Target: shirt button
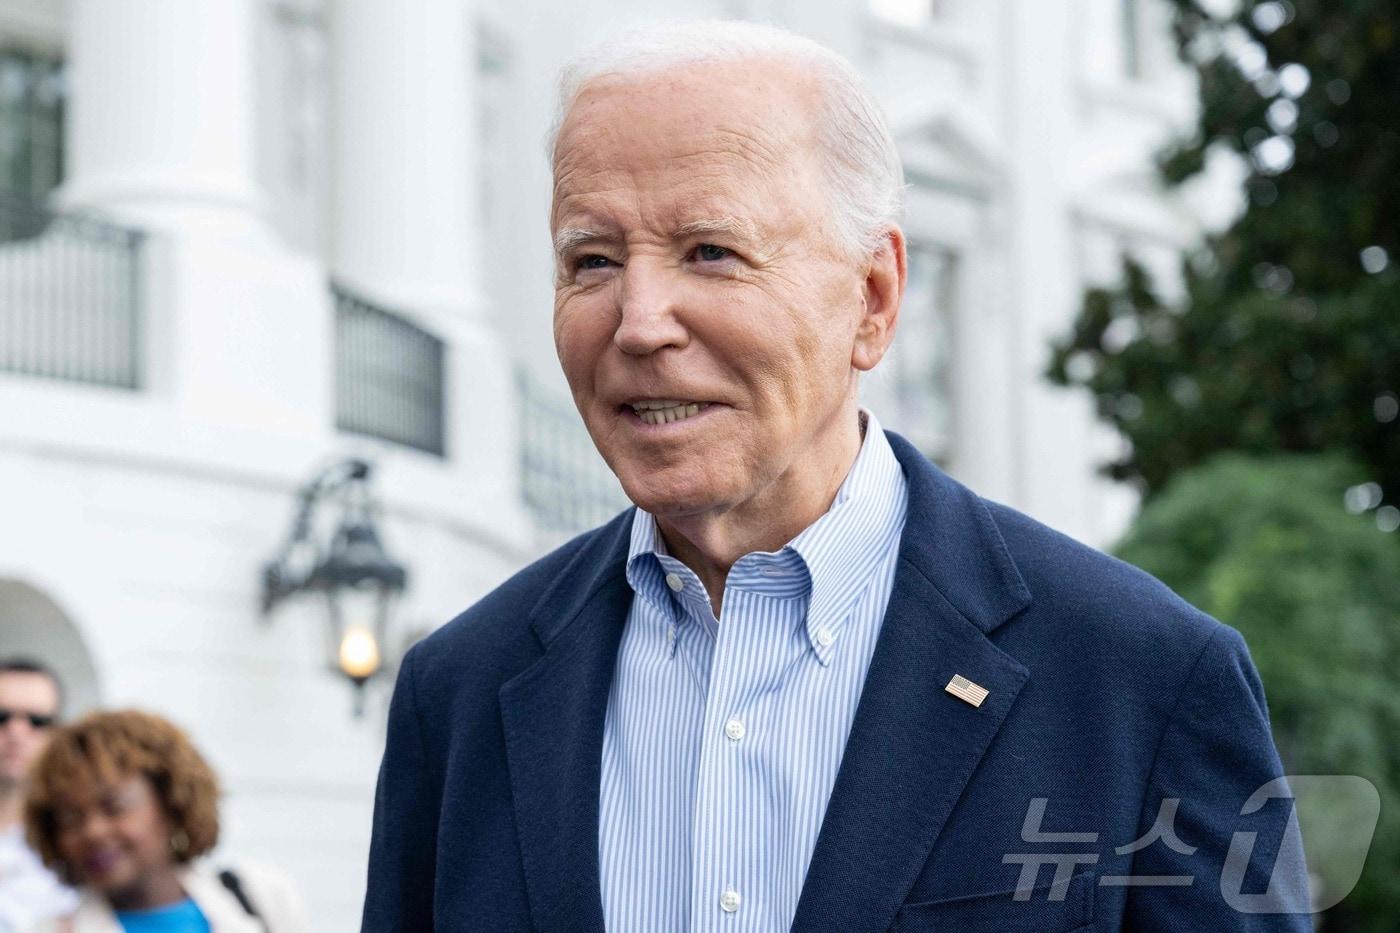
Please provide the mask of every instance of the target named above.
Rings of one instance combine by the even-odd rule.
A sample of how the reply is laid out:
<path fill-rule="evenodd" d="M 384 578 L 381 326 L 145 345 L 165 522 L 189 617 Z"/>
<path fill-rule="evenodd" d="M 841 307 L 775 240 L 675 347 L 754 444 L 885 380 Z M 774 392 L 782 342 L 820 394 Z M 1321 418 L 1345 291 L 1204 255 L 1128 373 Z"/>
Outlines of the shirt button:
<path fill-rule="evenodd" d="M 736 741 L 742 739 L 745 734 L 745 726 L 738 718 L 728 720 L 725 726 L 725 734 L 731 739 Z"/>
<path fill-rule="evenodd" d="M 720 905 L 725 912 L 733 913 L 738 910 L 741 902 L 741 898 L 739 893 L 732 889 L 724 891 L 720 899 Z"/>
<path fill-rule="evenodd" d="M 677 634 L 675 625 L 673 624 L 668 628 L 666 637 L 668 645 L 674 644 Z"/>
<path fill-rule="evenodd" d="M 827 628 L 823 627 L 818 629 L 816 633 L 816 640 L 821 647 L 829 647 L 834 641 L 834 634 Z"/>
<path fill-rule="evenodd" d="M 684 582 L 678 574 L 673 572 L 666 575 L 665 580 L 669 588 L 674 592 L 680 592 L 684 587 Z"/>

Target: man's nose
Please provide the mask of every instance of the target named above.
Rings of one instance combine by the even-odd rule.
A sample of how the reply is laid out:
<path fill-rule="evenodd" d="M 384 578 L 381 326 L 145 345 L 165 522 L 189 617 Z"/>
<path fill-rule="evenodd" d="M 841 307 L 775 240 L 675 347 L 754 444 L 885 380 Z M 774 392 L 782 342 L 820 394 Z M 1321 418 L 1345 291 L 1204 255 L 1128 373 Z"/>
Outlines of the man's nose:
<path fill-rule="evenodd" d="M 619 323 L 614 336 L 614 344 L 628 355 L 646 355 L 667 347 L 683 347 L 688 341 L 688 334 L 679 316 L 678 285 L 669 271 L 643 258 L 633 258 L 622 271 L 619 298 Z"/>

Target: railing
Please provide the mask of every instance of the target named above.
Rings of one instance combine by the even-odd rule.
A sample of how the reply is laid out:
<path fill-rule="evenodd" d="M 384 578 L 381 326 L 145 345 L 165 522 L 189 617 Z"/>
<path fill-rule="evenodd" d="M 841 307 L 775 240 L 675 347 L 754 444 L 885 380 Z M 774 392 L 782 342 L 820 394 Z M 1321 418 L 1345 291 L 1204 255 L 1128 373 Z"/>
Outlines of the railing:
<path fill-rule="evenodd" d="M 398 314 L 375 305 L 340 286 L 332 285 L 336 314 L 335 328 L 336 376 L 336 424 L 339 429 L 395 442 L 440 456 L 445 454 L 445 416 L 444 393 L 445 349 L 442 341 Z"/>
<path fill-rule="evenodd" d="M 0 371 L 67 381 L 135 389 L 142 381 L 141 291 L 140 287 L 142 234 L 84 216 L 53 213 L 23 198 L 0 193 Z"/>
<path fill-rule="evenodd" d="M 615 477 L 597 452 L 577 412 L 567 399 L 560 399 L 538 385 L 522 370 L 517 373 L 520 414 L 522 490 L 526 505 L 540 530 L 551 535 L 582 531 L 607 521 L 629 504 Z"/>

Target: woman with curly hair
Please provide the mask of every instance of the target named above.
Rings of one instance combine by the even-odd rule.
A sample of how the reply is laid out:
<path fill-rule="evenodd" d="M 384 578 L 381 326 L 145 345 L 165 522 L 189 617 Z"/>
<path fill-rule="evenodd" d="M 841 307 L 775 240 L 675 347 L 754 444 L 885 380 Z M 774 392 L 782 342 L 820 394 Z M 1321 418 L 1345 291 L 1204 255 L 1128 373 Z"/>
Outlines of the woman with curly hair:
<path fill-rule="evenodd" d="M 137 711 L 97 712 L 55 732 L 34 768 L 25 812 L 29 844 L 60 877 L 83 891 L 80 906 L 71 917 L 40 929 L 78 933 L 299 933 L 307 927 L 298 901 L 284 880 L 266 871 L 213 874 L 195 864 L 219 839 L 218 784 L 214 773 L 182 731 L 161 717 Z"/>

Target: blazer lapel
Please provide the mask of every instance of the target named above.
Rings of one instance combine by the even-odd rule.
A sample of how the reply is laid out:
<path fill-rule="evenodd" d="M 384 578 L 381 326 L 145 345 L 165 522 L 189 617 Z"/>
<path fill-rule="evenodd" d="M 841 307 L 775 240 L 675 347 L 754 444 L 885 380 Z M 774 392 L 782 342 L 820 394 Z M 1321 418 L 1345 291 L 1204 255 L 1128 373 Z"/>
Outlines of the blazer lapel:
<path fill-rule="evenodd" d="M 624 572 L 631 515 L 630 509 L 586 544 L 532 611 L 532 626 L 545 652 L 537 662 L 503 685 L 499 691 L 514 809 L 534 927 L 543 931 L 603 931 L 598 846 L 599 793 L 604 722 L 617 653 L 632 597 Z"/>
<path fill-rule="evenodd" d="M 909 507 L 894 588 L 792 926 L 794 933 L 840 933 L 887 929 L 927 859 L 942 828 L 1028 677 L 1028 670 L 989 641 L 985 634 L 1028 605 L 1030 596 L 987 509 L 977 497 L 941 473 L 896 434 L 889 437 L 909 481 Z M 961 675 L 989 691 L 978 708 L 944 690 L 953 675 Z"/>

